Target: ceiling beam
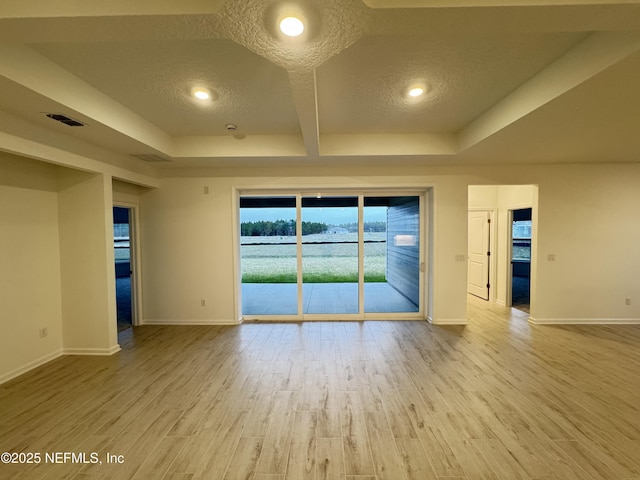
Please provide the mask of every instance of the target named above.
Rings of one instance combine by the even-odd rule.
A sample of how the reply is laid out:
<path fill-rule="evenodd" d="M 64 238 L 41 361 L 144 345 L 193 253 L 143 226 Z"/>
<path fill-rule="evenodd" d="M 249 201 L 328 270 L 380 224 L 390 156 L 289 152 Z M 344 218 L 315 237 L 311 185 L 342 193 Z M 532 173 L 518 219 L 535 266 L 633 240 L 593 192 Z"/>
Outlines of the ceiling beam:
<path fill-rule="evenodd" d="M 465 127 L 457 136 L 461 152 L 480 142 L 583 83 L 640 50 L 640 34 L 636 32 L 598 32 L 591 35 L 585 40 L 495 105 L 482 115 Z"/>
<path fill-rule="evenodd" d="M 415 8 L 446 8 L 469 7 L 511 7 L 544 6 L 581 5 L 615 5 L 640 4 L 640 0 L 363 0 L 366 5 L 371 8 L 378 9 Z"/>
<path fill-rule="evenodd" d="M 452 155 L 458 152 L 455 134 L 326 134 L 321 136 L 321 152 L 322 157 L 341 156 L 393 156 L 418 156 Z"/>
<path fill-rule="evenodd" d="M 290 71 L 289 75 L 294 103 L 296 108 L 301 129 L 304 144 L 308 158 L 312 159 L 318 157 L 320 153 L 319 140 L 320 142 L 319 130 L 316 74 L 315 70 L 302 72 L 298 71 Z"/>
<path fill-rule="evenodd" d="M 247 136 L 237 135 L 229 135 L 227 136 L 213 136 L 207 137 L 197 136 L 174 137 L 174 148 L 176 163 L 179 163 L 179 158 L 220 158 L 253 157 L 276 158 L 289 157 L 305 157 L 305 147 L 299 135 L 251 135 Z"/>
<path fill-rule="evenodd" d="M 65 106 L 65 112 L 55 112 L 73 116 L 77 113 L 90 119 L 94 124 L 98 123 L 166 154 L 171 156 L 172 144 L 171 136 L 122 105 L 28 47 L 23 45 L 11 44 L 0 44 L 0 76 L 18 84 L 51 100 Z"/>
<path fill-rule="evenodd" d="M 3 2 L 0 12 L 0 18 L 36 18 L 59 17 L 89 17 L 143 15 L 176 15 L 209 14 L 219 13 L 226 0 L 182 0 L 178 1 L 172 0 L 120 0 L 98 1 L 74 0 L 55 1 L 49 0 L 21 0 L 15 1 Z"/>
<path fill-rule="evenodd" d="M 77 170 L 98 173 L 105 171 L 106 164 L 89 156 L 82 155 L 48 145 L 29 139 L 13 135 L 0 131 L 0 152 L 5 152 Z M 110 165 L 106 170 L 115 177 L 124 179 L 137 184 L 155 188 L 159 186 L 158 181 L 146 173 L 137 172 L 131 169 Z"/>

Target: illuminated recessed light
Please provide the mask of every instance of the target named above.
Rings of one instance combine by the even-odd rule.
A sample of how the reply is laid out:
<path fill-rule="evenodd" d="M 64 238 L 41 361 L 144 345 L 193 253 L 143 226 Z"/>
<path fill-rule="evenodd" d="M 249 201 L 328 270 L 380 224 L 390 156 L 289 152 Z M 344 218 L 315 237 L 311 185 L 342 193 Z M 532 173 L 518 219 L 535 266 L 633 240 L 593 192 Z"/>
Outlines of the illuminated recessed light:
<path fill-rule="evenodd" d="M 286 35 L 291 37 L 295 37 L 301 35 L 304 31 L 305 27 L 303 22 L 300 18 L 289 16 L 281 20 L 279 26 L 281 31 Z"/>
<path fill-rule="evenodd" d="M 197 98 L 201 100 L 206 100 L 210 98 L 210 95 L 208 91 L 202 89 L 198 89 L 193 92 L 193 95 Z"/>
<path fill-rule="evenodd" d="M 414 86 L 412 87 L 411 87 L 408 93 L 410 97 L 418 97 L 424 94 L 426 89 L 422 86 Z"/>

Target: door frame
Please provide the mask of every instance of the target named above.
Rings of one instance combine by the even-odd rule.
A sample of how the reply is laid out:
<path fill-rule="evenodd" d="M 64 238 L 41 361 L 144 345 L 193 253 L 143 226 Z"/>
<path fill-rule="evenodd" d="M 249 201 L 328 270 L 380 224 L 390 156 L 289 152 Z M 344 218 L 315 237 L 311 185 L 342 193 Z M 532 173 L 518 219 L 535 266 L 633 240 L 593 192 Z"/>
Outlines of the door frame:
<path fill-rule="evenodd" d="M 506 306 L 510 308 L 512 305 L 512 295 L 513 273 L 513 267 L 512 263 L 513 253 L 513 223 L 514 211 L 521 208 L 509 208 L 507 212 L 507 245 L 506 266 L 507 272 L 505 289 L 506 297 Z"/>
<path fill-rule="evenodd" d="M 247 321 L 289 321 L 293 322 L 306 321 L 385 320 L 427 320 L 430 309 L 426 303 L 430 295 L 431 286 L 427 278 L 431 268 L 427 254 L 430 250 L 430 233 L 426 230 L 430 220 L 429 202 L 431 187 L 409 187 L 391 188 L 309 188 L 301 189 L 281 188 L 270 190 L 251 188 L 233 188 L 235 199 L 232 207 L 236 209 L 233 215 L 234 257 L 234 275 L 236 314 L 239 323 Z M 326 196 L 351 196 L 358 197 L 359 238 L 359 270 L 358 293 L 359 312 L 355 314 L 303 314 L 299 309 L 297 315 L 242 315 L 242 286 L 240 218 L 240 198 L 255 196 L 269 197 L 296 196 L 296 204 L 297 238 L 301 237 L 301 219 L 302 197 L 319 195 Z M 415 196 L 419 198 L 420 219 L 419 286 L 419 312 L 394 313 L 364 313 L 363 254 L 364 239 L 362 233 L 363 199 L 368 196 Z M 301 247 L 297 254 L 298 274 L 297 291 L 299 308 L 302 304 L 302 290 Z"/>
<path fill-rule="evenodd" d="M 131 203 L 118 201 L 113 203 L 113 207 L 124 208 L 129 209 L 130 258 L 131 280 L 132 323 L 133 327 L 141 324 L 142 314 L 142 285 L 140 272 L 142 271 L 141 267 L 139 251 L 140 251 L 139 224 L 138 205 Z"/>

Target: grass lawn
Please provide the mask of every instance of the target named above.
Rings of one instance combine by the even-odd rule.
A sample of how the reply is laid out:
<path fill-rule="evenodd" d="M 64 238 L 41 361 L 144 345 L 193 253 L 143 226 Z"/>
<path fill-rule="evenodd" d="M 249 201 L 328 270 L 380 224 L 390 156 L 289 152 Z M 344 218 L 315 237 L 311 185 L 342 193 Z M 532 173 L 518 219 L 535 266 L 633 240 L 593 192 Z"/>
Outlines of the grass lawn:
<path fill-rule="evenodd" d="M 117 247 L 119 248 L 114 248 L 114 256 L 116 261 L 129 261 L 130 259 L 130 250 L 128 247 L 126 248 Z"/>
<path fill-rule="evenodd" d="M 302 249 L 303 257 L 302 261 L 303 283 L 354 283 L 358 281 L 358 243 L 343 243 L 353 241 L 352 235 L 310 235 L 304 237 Z M 296 245 L 270 244 L 247 244 L 251 241 L 257 243 L 261 239 L 273 240 L 280 238 L 282 243 L 295 243 L 295 237 L 249 237 L 248 241 L 243 236 L 241 249 L 242 259 L 242 283 L 297 283 L 297 270 Z M 364 263 L 365 282 L 386 282 L 386 243 L 366 243 Z M 372 234 L 374 240 L 385 239 L 384 234 Z M 331 243 L 311 243 L 322 241 Z"/>

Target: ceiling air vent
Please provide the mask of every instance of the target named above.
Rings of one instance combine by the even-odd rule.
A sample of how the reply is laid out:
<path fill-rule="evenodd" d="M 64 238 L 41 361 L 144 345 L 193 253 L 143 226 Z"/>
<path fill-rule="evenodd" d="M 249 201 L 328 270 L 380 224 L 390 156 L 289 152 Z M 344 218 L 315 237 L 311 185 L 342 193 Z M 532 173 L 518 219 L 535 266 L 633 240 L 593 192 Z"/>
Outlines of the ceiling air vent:
<path fill-rule="evenodd" d="M 130 155 L 134 157 L 149 163 L 161 163 L 170 162 L 171 160 L 167 158 L 154 154 L 132 154 Z"/>
<path fill-rule="evenodd" d="M 61 114 L 57 113 L 47 113 L 46 116 L 50 118 L 65 124 L 69 126 L 76 127 L 80 127 L 85 126 L 85 124 Z"/>

